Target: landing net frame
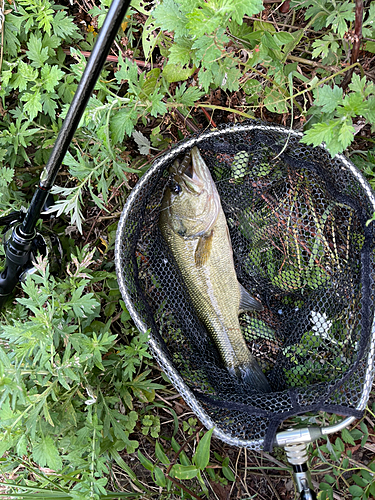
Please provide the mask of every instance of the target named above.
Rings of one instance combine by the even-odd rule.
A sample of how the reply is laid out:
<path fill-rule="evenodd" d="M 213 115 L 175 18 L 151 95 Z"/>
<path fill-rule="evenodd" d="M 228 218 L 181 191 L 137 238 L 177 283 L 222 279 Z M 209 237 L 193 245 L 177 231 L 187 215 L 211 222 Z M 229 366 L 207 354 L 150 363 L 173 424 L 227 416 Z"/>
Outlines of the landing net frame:
<path fill-rule="evenodd" d="M 165 168 L 165 165 L 194 146 L 198 147 L 208 139 L 218 138 L 223 139 L 244 132 L 256 131 L 260 133 L 264 132 L 285 135 L 285 143 L 292 137 L 298 139 L 302 138 L 302 133 L 279 126 L 271 125 L 251 121 L 241 124 L 231 125 L 221 128 L 207 131 L 183 141 L 157 159 L 131 192 L 122 213 L 119 223 L 116 237 L 115 260 L 119 287 L 126 306 L 138 329 L 144 333 L 150 330 L 151 325 L 146 323 L 139 311 L 134 305 L 127 275 L 128 266 L 124 260 L 123 250 L 124 242 L 128 236 L 128 222 L 129 216 L 134 216 L 134 203 L 145 189 L 155 173 Z M 158 337 L 151 331 L 149 339 L 149 346 L 153 355 L 179 393 L 208 430 L 214 426 L 214 435 L 218 438 L 232 446 L 243 447 L 254 450 L 264 449 L 265 439 L 242 439 L 232 435 L 218 426 L 216 422 L 210 416 L 194 392 L 188 387 L 183 378 L 173 365 Z M 274 445 L 285 446 L 303 442 L 309 442 L 321 436 L 334 432 L 347 425 L 360 416 L 366 406 L 371 389 L 374 376 L 375 337 L 375 324 L 372 317 L 372 327 L 368 342 L 367 355 L 365 360 L 364 379 L 361 396 L 352 413 L 338 425 L 320 429 L 319 427 L 286 431 L 277 434 L 272 443 L 268 443 L 266 448 L 270 449 Z M 335 160 L 340 162 L 343 169 L 347 171 L 358 184 L 372 209 L 375 213 L 375 197 L 368 183 L 359 171 L 345 156 L 340 154 L 335 156 Z M 316 148 L 326 151 L 324 144 Z M 282 150 L 277 154 L 283 154 Z"/>

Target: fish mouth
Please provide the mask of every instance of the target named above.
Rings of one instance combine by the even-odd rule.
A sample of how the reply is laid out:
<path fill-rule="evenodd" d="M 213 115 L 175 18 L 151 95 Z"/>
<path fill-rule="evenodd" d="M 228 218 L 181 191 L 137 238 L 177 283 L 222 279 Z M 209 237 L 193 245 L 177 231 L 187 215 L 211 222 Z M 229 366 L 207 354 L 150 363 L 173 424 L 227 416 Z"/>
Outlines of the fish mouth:
<path fill-rule="evenodd" d="M 200 194 L 204 189 L 212 191 L 212 187 L 213 181 L 208 169 L 197 147 L 196 146 L 191 149 L 189 156 L 185 157 L 181 165 L 182 169 L 180 175 L 186 186 L 193 194 Z"/>
<path fill-rule="evenodd" d="M 182 215 L 185 221 L 196 222 L 190 226 L 189 232 L 184 232 L 184 238 L 195 238 L 211 231 L 217 219 L 221 207 L 220 200 L 216 187 L 209 170 L 197 147 L 193 147 L 185 156 L 181 163 L 176 160 L 170 170 L 174 183 L 180 187 L 173 186 L 171 205 L 178 199 L 185 199 L 188 207 L 191 207 Z M 192 197 L 189 202 L 189 197 Z"/>

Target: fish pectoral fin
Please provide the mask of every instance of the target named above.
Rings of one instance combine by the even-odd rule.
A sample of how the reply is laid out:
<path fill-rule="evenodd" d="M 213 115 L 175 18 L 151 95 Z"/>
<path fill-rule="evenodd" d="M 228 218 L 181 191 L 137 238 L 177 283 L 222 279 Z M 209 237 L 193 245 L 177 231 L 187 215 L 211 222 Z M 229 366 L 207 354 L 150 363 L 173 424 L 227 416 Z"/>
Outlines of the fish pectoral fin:
<path fill-rule="evenodd" d="M 264 309 L 263 306 L 259 300 L 251 296 L 243 286 L 239 283 L 240 293 L 240 303 L 239 310 L 240 312 L 245 311 L 254 310 L 261 311 Z"/>
<path fill-rule="evenodd" d="M 213 234 L 213 229 L 208 236 L 202 236 L 199 238 L 195 253 L 195 262 L 198 267 L 200 267 L 207 263 L 211 253 L 212 248 Z"/>

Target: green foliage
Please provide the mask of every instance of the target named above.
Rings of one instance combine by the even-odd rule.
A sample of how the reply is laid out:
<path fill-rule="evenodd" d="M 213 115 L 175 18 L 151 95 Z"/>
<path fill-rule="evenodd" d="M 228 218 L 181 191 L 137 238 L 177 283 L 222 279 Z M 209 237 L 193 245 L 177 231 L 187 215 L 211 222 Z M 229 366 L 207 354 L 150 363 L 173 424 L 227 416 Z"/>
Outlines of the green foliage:
<path fill-rule="evenodd" d="M 61 91 L 68 79 L 64 65 L 66 56 L 61 47 L 62 43 L 81 39 L 76 26 L 61 6 L 57 12 L 51 3 L 46 0 L 36 0 L 31 2 L 19 1 L 17 11 L 8 10 L 5 19 L 5 57 L 2 68 L 2 84 L 0 92 L 0 98 L 5 102 L 11 98 L 14 92 L 18 91 L 19 106 L 11 109 L 5 116 L 0 126 L 0 143 L 5 149 L 4 161 L 9 162 L 11 166 L 31 161 L 26 151 L 29 144 L 35 145 L 38 138 L 39 157 L 43 148 L 42 141 L 53 137 L 56 132 L 56 111 L 61 104 L 70 102 L 75 88 L 70 79 L 71 88 L 69 93 Z"/>
<path fill-rule="evenodd" d="M 25 456 L 40 466 L 53 470 L 58 475 L 51 485 L 58 486 L 59 473 L 70 477 L 65 487 L 70 485 L 77 493 L 92 492 L 91 499 L 105 492 L 106 476 L 108 472 L 108 459 L 115 452 L 124 448 L 131 454 L 138 446 L 138 442 L 130 436 L 141 416 L 133 408 L 133 400 L 153 402 L 156 389 L 163 387 L 148 379 L 149 370 L 142 371 L 142 360 L 150 357 L 146 347 L 147 335 L 137 334 L 124 325 L 133 336 L 129 345 L 117 345 L 117 336 L 111 332 L 111 321 L 104 323 L 99 318 L 100 302 L 89 283 L 99 278 L 87 268 L 93 264 L 93 253 L 85 249 L 72 259 L 75 270 L 67 269 L 68 279 L 60 280 L 50 275 L 48 262 L 39 259 L 37 265 L 38 272 L 29 277 L 23 287 L 24 297 L 17 299 L 19 306 L 0 326 L 0 396 L 1 400 L 0 425 L 2 432 L 0 444 L 1 456 L 7 451 L 8 463 L 17 456 Z M 143 423 L 150 422 L 151 434 L 158 431 L 157 419 L 152 415 L 144 414 Z M 112 273 L 102 271 L 99 281 L 114 279 Z"/>
<path fill-rule="evenodd" d="M 313 455 L 317 455 L 325 465 L 328 465 L 331 469 L 330 473 L 324 476 L 324 481 L 319 484 L 320 491 L 318 496 L 319 500 L 333 500 L 333 494 L 335 489 L 347 496 L 349 494 L 353 500 L 365 500 L 373 498 L 375 490 L 375 482 L 374 478 L 375 466 L 375 462 L 371 461 L 366 465 L 361 465 L 358 461 L 353 459 L 351 448 L 357 445 L 364 447 L 374 429 L 369 429 L 366 423 L 367 419 L 363 419 L 358 426 L 351 430 L 345 429 L 341 432 L 341 436 L 332 441 L 326 436 L 326 444 L 322 445 L 318 443 Z M 344 479 L 348 474 L 350 471 L 350 483 Z M 374 413 L 367 407 L 367 411 L 371 416 Z M 345 486 L 345 491 L 343 491 L 343 483 Z M 374 404 L 371 409 L 375 409 Z M 337 417 L 331 417 L 331 420 Z"/>
<path fill-rule="evenodd" d="M 304 142 L 317 145 L 324 141 L 332 155 L 347 148 L 353 141 L 354 126 L 359 116 L 374 127 L 375 117 L 375 91 L 367 73 L 355 74 L 345 93 L 340 86 L 350 51 L 345 32 L 353 28 L 354 1 L 295 0 L 290 7 L 302 10 L 290 29 L 264 19 L 262 0 L 165 0 L 152 4 L 137 0 L 129 12 L 116 40 L 120 47 L 118 63 L 105 66 L 64 161 L 65 172 L 53 192 L 59 197 L 51 212 L 68 218 L 83 233 L 87 209 L 99 210 L 110 218 L 111 201 L 128 190 L 131 177 L 143 175 L 139 159 L 131 150 L 133 139 L 143 157 L 162 150 L 185 135 L 173 124 L 173 109 L 192 119 L 194 107 L 220 89 L 227 100 L 235 94 L 241 113 L 309 117 Z M 3 474 L 22 469 L 11 493 L 29 498 L 71 498 L 75 500 L 103 498 L 109 494 L 108 478 L 112 461 L 117 463 L 141 493 L 119 494 L 115 498 L 152 496 L 118 452 L 135 453 L 165 496 L 180 495 L 191 497 L 177 482 L 209 497 L 207 478 L 223 484 L 236 480 L 228 457 L 210 453 L 212 431 L 199 431 L 197 419 L 178 417 L 170 407 L 174 428 L 173 437 L 166 436 L 154 394 L 161 386 L 152 380 L 152 372 L 148 365 L 147 336 L 136 331 L 119 293 L 112 265 L 102 255 L 100 263 L 94 262 L 94 254 L 83 247 L 70 257 L 65 278 L 53 277 L 46 262 L 38 260 L 38 271 L 23 284 L 22 296 L 6 312 L 0 326 L 0 446 Z M 94 21 L 86 33 L 78 28 L 67 7 L 47 0 L 23 0 L 5 3 L 4 52 L 1 71 L 0 106 L 0 215 L 21 207 L 46 162 L 87 61 L 81 50 L 92 51 L 96 30 L 101 28 L 110 0 L 101 0 L 89 13 Z M 349 464 L 349 447 L 359 442 L 363 445 L 373 431 L 361 423 L 361 430 L 343 431 L 340 437 L 316 449 L 321 460 L 335 462 L 333 480 L 328 474 L 321 484 L 320 499 L 331 498 Z M 306 356 L 306 373 L 299 370 L 300 384 L 309 383 L 307 373 L 325 381 L 320 362 L 309 367 L 309 351 L 334 338 L 340 351 L 339 325 L 331 325 L 319 336 L 314 329 L 304 334 L 299 344 L 285 348 L 291 366 L 289 375 L 294 379 L 293 364 L 299 355 Z M 373 463 L 355 470 L 345 492 L 358 500 L 374 497 Z M 314 289 L 327 279 L 308 263 L 297 272 L 287 264 L 283 271 Z M 375 1 L 365 5 L 363 36 L 369 39 L 362 48 L 375 54 Z M 375 186 L 374 151 L 356 153 L 354 160 Z M 272 250 L 266 249 L 270 256 L 268 272 L 276 286 L 283 287 L 282 276 L 276 276 Z M 107 253 L 112 252 L 116 223 L 103 235 Z M 153 454 L 149 459 L 138 449 L 140 438 L 150 443 Z M 243 182 L 240 167 L 234 169 L 235 183 Z M 330 368 L 340 370 L 339 355 Z M 313 71 L 305 70 L 311 62 L 318 65 Z M 114 206 L 121 209 L 121 197 Z M 64 247 L 72 246 L 65 238 Z"/>
<path fill-rule="evenodd" d="M 349 28 L 351 22 L 355 20 L 354 7 L 354 3 L 349 0 L 341 2 L 331 2 L 324 0 L 291 0 L 291 8 L 300 9 L 305 7 L 305 18 L 311 21 L 313 28 L 318 31 L 326 27 L 331 27 L 333 32 L 338 34 L 342 38 Z"/>
<path fill-rule="evenodd" d="M 375 124 L 375 87 L 373 83 L 366 82 L 366 77 L 361 78 L 354 73 L 352 81 L 349 85 L 350 92 L 343 96 L 343 90 L 336 85 L 332 89 L 329 85 L 325 85 L 315 90 L 315 106 L 308 112 L 315 116 L 319 116 L 319 123 L 314 123 L 310 129 L 304 135 L 303 142 L 316 146 L 320 144 L 324 141 L 327 145 L 332 156 L 345 149 L 352 142 L 354 132 L 353 119 L 362 116 L 370 123 Z"/>
<path fill-rule="evenodd" d="M 171 439 L 171 447 L 175 454 L 174 458 L 170 460 L 165 450 L 160 442 L 156 441 L 155 446 L 155 455 L 156 459 L 155 463 L 150 460 L 138 449 L 138 458 L 143 467 L 151 472 L 153 480 L 158 486 L 165 488 L 170 492 L 176 485 L 179 489 L 179 481 L 189 481 L 189 488 L 193 488 L 196 483 L 208 498 L 210 493 L 201 474 L 208 473 L 213 480 L 226 482 L 226 478 L 231 481 L 235 480 L 233 473 L 229 466 L 229 458 L 224 459 L 215 453 L 215 457 L 222 463 L 222 471 L 224 478 L 214 473 L 209 467 L 211 440 L 212 434 L 214 429 L 211 429 L 202 435 L 193 455 L 190 460 L 183 449 L 173 436 Z M 180 493 L 185 492 L 188 494 L 187 498 L 193 498 L 188 491 L 192 491 L 181 486 Z M 177 483 L 173 479 L 178 480 Z"/>
<path fill-rule="evenodd" d="M 112 193 L 121 184 L 127 185 L 129 174 L 143 174 L 125 151 L 127 140 L 151 119 L 156 119 L 150 138 L 145 135 L 140 150 L 141 154 L 150 154 L 150 146 L 161 150 L 171 141 L 160 135 L 160 120 L 166 120 L 171 110 L 176 107 L 186 117 L 191 107 L 212 89 L 245 92 L 248 110 L 264 107 L 268 112 L 283 114 L 298 109 L 303 116 L 310 115 L 304 142 L 316 145 L 324 140 L 332 154 L 343 151 L 353 141 L 354 121 L 361 116 L 373 125 L 375 113 L 374 87 L 367 77 L 355 75 L 347 93 L 343 94 L 339 86 L 342 71 L 322 67 L 310 79 L 297 70 L 297 63 L 288 60 L 295 49 L 302 43 L 324 64 L 335 64 L 339 67 L 346 57 L 348 46 L 343 38 L 354 19 L 354 3 L 349 1 L 308 0 L 292 2 L 292 7 L 304 10 L 307 27 L 288 31 L 276 28 L 274 23 L 259 20 L 249 21 L 249 16 L 257 16 L 264 9 L 261 0 L 165 0 L 153 8 L 146 8 L 141 1 L 133 6 L 148 18 L 140 25 L 131 15 L 126 22 L 128 43 L 123 52 L 129 49 L 150 64 L 159 54 L 164 57 L 163 66 L 140 72 L 137 63 L 120 55 L 114 75 L 104 69 L 82 119 L 69 153 L 64 160 L 70 175 L 67 184 L 53 188 L 60 200 L 52 210 L 59 215 L 66 214 L 81 233 L 84 218 L 83 201 L 87 195 L 100 210 L 104 210 Z M 0 157 L 11 167 L 22 167 L 24 163 L 43 166 L 84 68 L 86 58 L 70 44 L 79 41 L 84 50 L 91 50 L 93 41 L 92 30 L 83 38 L 64 8 L 47 0 L 21 1 L 17 10 L 9 3 L 5 22 L 6 44 L 0 96 L 7 106 L 17 91 L 18 104 L 10 108 L 0 126 Z M 363 32 L 365 37 L 374 38 L 375 1 L 365 10 Z M 89 13 L 98 19 L 99 28 L 110 3 L 104 0 Z M 327 30 L 313 39 L 306 36 L 308 27 Z M 313 106 L 307 106 L 306 92 L 314 93 Z M 137 31 L 139 35 L 137 49 L 131 46 Z M 75 64 L 71 62 L 64 45 L 69 48 Z M 302 81 L 305 90 L 297 92 Z"/>
<path fill-rule="evenodd" d="M 227 51 L 229 39 L 224 28 L 228 25 L 230 17 L 237 26 L 242 25 L 244 14 L 253 15 L 259 13 L 262 9 L 262 3 L 257 0 L 248 1 L 240 0 L 235 2 L 223 0 L 206 2 L 199 0 L 192 2 L 177 2 L 169 0 L 159 5 L 152 13 L 155 20 L 155 25 L 162 29 L 174 32 L 174 39 L 169 51 L 169 61 L 163 72 L 168 71 L 170 67 L 191 68 L 199 68 L 199 81 L 206 93 L 211 88 L 220 87 L 225 90 L 238 90 L 238 81 L 241 75 L 238 69 L 237 59 Z"/>

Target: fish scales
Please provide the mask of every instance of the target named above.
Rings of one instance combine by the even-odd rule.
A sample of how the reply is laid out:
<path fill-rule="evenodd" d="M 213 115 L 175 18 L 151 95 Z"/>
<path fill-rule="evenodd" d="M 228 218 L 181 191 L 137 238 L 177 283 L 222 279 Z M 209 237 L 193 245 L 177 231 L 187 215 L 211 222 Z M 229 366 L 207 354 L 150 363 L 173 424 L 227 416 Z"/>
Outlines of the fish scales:
<path fill-rule="evenodd" d="M 177 263 L 198 316 L 207 329 L 219 350 L 222 360 L 232 374 L 240 375 L 260 391 L 267 392 L 271 390 L 267 380 L 256 360 L 249 350 L 243 337 L 238 317 L 240 309 L 245 309 L 244 302 L 248 309 L 264 309 L 259 301 L 250 296 L 242 287 L 238 281 L 234 266 L 232 246 L 225 216 L 215 184 L 196 146 L 185 157 L 181 165 L 176 162 L 171 169 L 172 182 L 164 194 L 159 223 L 160 229 Z"/>
<path fill-rule="evenodd" d="M 167 242 L 175 258 L 198 316 L 205 325 L 219 349 L 224 362 L 228 368 L 235 369 L 237 365 L 247 364 L 249 360 L 247 353 L 248 349 L 242 334 L 238 318 L 240 302 L 240 290 L 234 268 L 232 249 L 227 236 L 227 226 L 224 214 L 221 210 L 213 231 L 212 248 L 208 262 L 203 266 L 196 266 L 195 257 L 199 239 L 191 240 L 185 239 L 174 232 L 169 225 L 164 223 L 160 225 L 163 236 Z"/>

